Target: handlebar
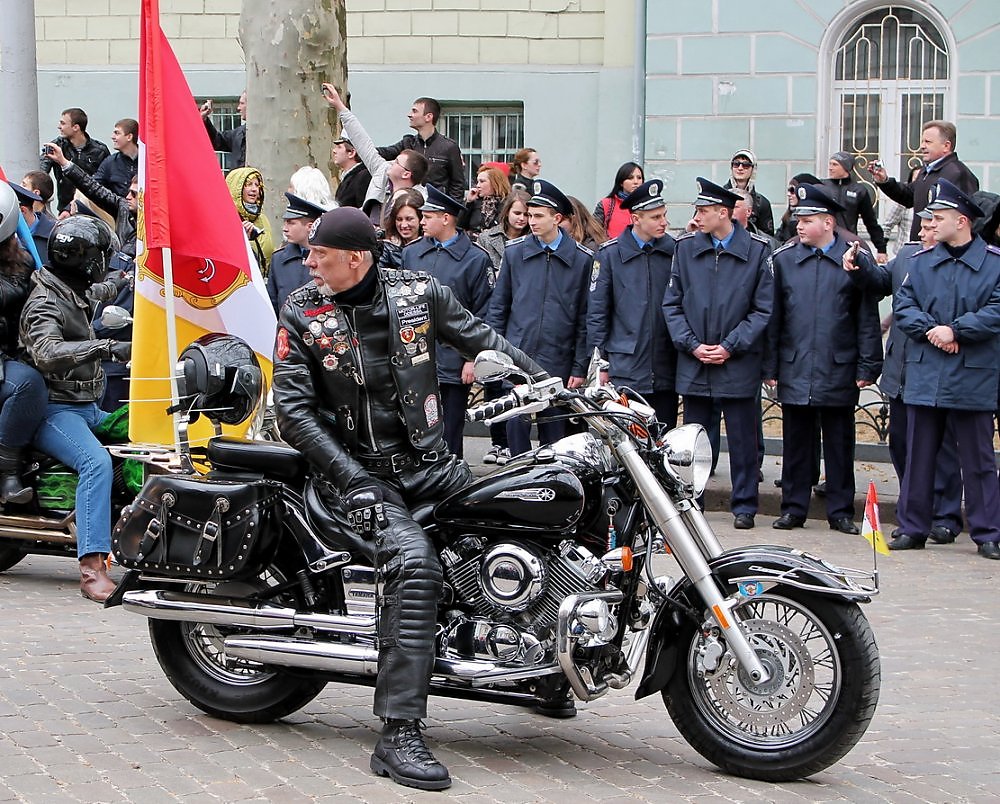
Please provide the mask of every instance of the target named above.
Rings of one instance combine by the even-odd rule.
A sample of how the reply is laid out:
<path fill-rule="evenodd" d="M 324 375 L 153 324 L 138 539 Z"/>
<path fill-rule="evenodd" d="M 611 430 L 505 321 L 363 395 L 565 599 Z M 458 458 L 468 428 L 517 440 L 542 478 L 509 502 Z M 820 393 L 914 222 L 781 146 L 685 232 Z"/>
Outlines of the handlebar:
<path fill-rule="evenodd" d="M 468 410 L 468 417 L 470 421 L 478 422 L 493 418 L 503 413 L 514 409 L 518 404 L 518 400 L 514 394 L 508 394 L 501 398 L 484 403 Z"/>
<path fill-rule="evenodd" d="M 530 414 L 544 410 L 550 406 L 564 389 L 563 381 L 557 377 L 550 377 L 545 379 L 515 386 L 510 393 L 498 399 L 470 408 L 466 414 L 467 420 L 475 422 L 483 422 L 488 425 L 505 421 L 517 415 Z"/>

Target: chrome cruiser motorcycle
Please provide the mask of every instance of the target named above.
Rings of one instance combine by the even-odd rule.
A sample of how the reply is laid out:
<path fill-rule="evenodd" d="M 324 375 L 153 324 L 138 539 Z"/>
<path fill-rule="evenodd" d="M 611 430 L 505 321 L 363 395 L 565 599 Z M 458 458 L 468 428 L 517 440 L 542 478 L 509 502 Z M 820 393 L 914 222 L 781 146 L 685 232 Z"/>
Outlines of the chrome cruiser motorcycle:
<path fill-rule="evenodd" d="M 637 699 L 659 693 L 678 730 L 699 753 L 726 772 L 767 781 L 791 780 L 817 773 L 843 757 L 862 737 L 875 711 L 880 687 L 880 663 L 873 633 L 859 606 L 877 592 L 876 574 L 840 568 L 796 549 L 763 545 L 725 551 L 695 503 L 708 479 L 712 453 L 703 429 L 691 424 L 666 432 L 638 396 L 592 381 L 580 390 L 566 390 L 558 378 L 537 382 L 518 376 L 506 356 L 486 351 L 475 361 L 478 379 L 517 381 L 509 395 L 469 410 L 470 419 L 489 423 L 555 406 L 586 422 L 589 430 L 528 453 L 416 516 L 437 544 L 444 573 L 432 694 L 530 707 L 563 695 L 590 702 L 635 682 Z M 339 545 L 315 492 L 318 482 L 297 452 L 282 444 L 215 438 L 206 449 L 210 473 L 176 478 L 191 491 L 144 489 L 116 527 L 116 556 L 131 569 L 108 603 L 148 618 L 154 652 L 169 681 L 193 704 L 213 716 L 241 722 L 271 722 L 307 704 L 330 681 L 370 684 L 377 669 L 377 575 L 369 562 Z M 220 408 L 209 374 L 187 371 L 184 380 L 192 408 Z M 676 564 L 677 578 L 654 574 L 653 559 L 665 551 Z M 215 389 L 241 385 L 216 361 Z"/>

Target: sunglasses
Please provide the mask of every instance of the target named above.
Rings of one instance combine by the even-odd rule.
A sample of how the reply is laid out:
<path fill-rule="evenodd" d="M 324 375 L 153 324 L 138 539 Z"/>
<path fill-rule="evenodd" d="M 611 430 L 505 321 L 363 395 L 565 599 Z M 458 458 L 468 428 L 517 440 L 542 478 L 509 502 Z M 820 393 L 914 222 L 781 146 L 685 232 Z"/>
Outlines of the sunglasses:
<path fill-rule="evenodd" d="M 137 198 L 138 194 L 138 191 L 136 190 L 129 189 L 126 194 L 126 197 L 136 196 Z"/>
<path fill-rule="evenodd" d="M 731 167 L 748 168 L 753 168 L 753 163 L 743 160 L 735 160 L 731 162 Z"/>
<path fill-rule="evenodd" d="M 794 194 L 796 191 L 796 187 L 791 185 L 786 188 L 786 192 L 789 194 Z"/>

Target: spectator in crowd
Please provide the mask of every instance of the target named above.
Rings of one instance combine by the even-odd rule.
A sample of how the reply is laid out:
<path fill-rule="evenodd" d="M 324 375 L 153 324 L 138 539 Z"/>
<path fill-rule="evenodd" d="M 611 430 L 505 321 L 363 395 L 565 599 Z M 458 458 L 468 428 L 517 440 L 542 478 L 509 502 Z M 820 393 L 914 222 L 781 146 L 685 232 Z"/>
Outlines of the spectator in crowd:
<path fill-rule="evenodd" d="M 531 182 L 541 174 L 542 162 L 536 150 L 532 148 L 521 148 L 515 154 L 512 161 L 510 181 L 512 188 L 519 187 L 531 194 Z"/>
<path fill-rule="evenodd" d="M 879 387 L 889 404 L 888 440 L 890 457 L 902 488 L 907 458 L 906 436 L 908 423 L 907 408 L 903 400 L 905 353 L 908 339 L 895 324 L 894 317 L 890 315 L 890 326 L 885 348 L 885 356 Z M 962 505 L 962 484 L 953 423 L 949 422 L 939 451 L 934 462 L 934 480 L 933 525 L 928 534 L 931 541 L 941 544 L 954 542 L 963 528 Z M 921 220 L 921 241 L 904 245 L 886 266 L 878 265 L 865 250 L 859 251 L 856 258 L 850 249 L 843 256 L 843 266 L 858 285 L 879 297 L 895 297 L 909 269 L 910 258 L 919 251 L 936 246 L 931 210 L 925 209 L 918 214 Z M 898 529 L 892 533 L 894 539 L 901 534 Z"/>
<path fill-rule="evenodd" d="M 33 170 L 25 174 L 21 181 L 21 186 L 33 192 L 40 197 L 41 201 L 33 205 L 33 212 L 53 218 L 51 203 L 55 190 L 55 185 L 50 175 L 39 170 Z"/>
<path fill-rule="evenodd" d="M 247 93 L 245 89 L 240 95 L 237 105 L 237 110 L 241 121 L 240 125 L 229 130 L 220 132 L 215 127 L 211 120 L 211 116 L 213 109 L 213 103 L 211 99 L 206 100 L 199 109 L 214 150 L 231 154 L 236 168 L 246 167 L 246 130 L 247 108 Z"/>
<path fill-rule="evenodd" d="M 520 187 L 513 189 L 505 199 L 500 211 L 499 221 L 496 225 L 480 233 L 478 243 L 489 254 L 492 264 L 491 283 L 495 285 L 499 271 L 505 246 L 509 241 L 529 234 L 527 210 L 527 204 L 531 195 Z"/>
<path fill-rule="evenodd" d="M 561 222 L 560 226 L 575 240 L 594 252 L 608 239 L 607 234 L 599 222 L 579 199 L 573 196 L 568 196 L 573 210 L 572 214 Z"/>
<path fill-rule="evenodd" d="M 326 210 L 334 208 L 336 204 L 329 181 L 324 173 L 318 168 L 307 165 L 297 169 L 290 177 L 288 192 Z"/>
<path fill-rule="evenodd" d="M 384 225 L 385 237 L 383 241 L 383 248 L 379 263 L 379 268 L 398 268 L 402 266 L 402 254 L 404 247 L 422 238 L 422 209 L 425 199 L 419 191 L 413 188 L 408 188 L 395 194 L 391 204 L 384 217 Z"/>
<path fill-rule="evenodd" d="M 912 257 L 895 301 L 895 323 L 906 336 L 906 373 L 902 397 L 907 407 L 907 458 L 897 511 L 900 534 L 890 541 L 890 550 L 921 549 L 932 526 L 935 465 L 949 421 L 954 425 L 970 534 L 983 558 L 1000 560 L 1000 492 L 993 446 L 993 421 L 1000 381 L 1000 251 L 972 233 L 973 221 L 983 213 L 967 194 L 946 178 L 938 178 L 926 208 L 932 212 L 936 246 Z"/>
<path fill-rule="evenodd" d="M 364 203 L 372 177 L 368 169 L 362 162 L 349 138 L 342 136 L 333 141 L 332 152 L 332 160 L 341 172 L 335 198 L 337 205 L 342 206 L 352 206 L 360 209 Z"/>
<path fill-rule="evenodd" d="M 490 263 L 487 254 L 473 243 L 457 225 L 465 205 L 429 184 L 427 198 L 422 207 L 424 237 L 402 250 L 402 266 L 404 270 L 422 271 L 437 279 L 441 285 L 449 288 L 457 301 L 477 318 L 485 317 L 492 289 L 489 279 Z M 436 358 L 445 439 L 451 453 L 463 458 L 464 428 L 469 392 L 475 379 L 472 361 L 465 361 L 453 348 L 437 343 Z M 405 328 L 399 333 L 405 347 L 416 355 L 420 342 L 413 327 Z M 400 312 L 401 324 L 406 316 L 405 310 Z"/>
<path fill-rule="evenodd" d="M 51 171 L 54 177 L 57 189 L 57 208 L 60 215 L 67 211 L 74 194 L 74 186 L 63 177 L 61 169 L 50 157 L 48 149 L 52 144 L 57 145 L 68 159 L 89 175 L 93 175 L 100 165 L 109 155 L 109 150 L 103 143 L 90 137 L 86 132 L 88 121 L 86 113 L 80 108 L 72 107 L 62 111 L 58 124 L 59 136 L 51 143 L 45 143 L 40 161 L 40 170 L 46 174 Z"/>
<path fill-rule="evenodd" d="M 378 148 L 379 155 L 388 161 L 394 159 L 405 151 L 413 151 L 425 158 L 428 164 L 426 178 L 414 184 L 426 183 L 433 185 L 460 202 L 464 196 L 466 185 L 463 157 L 457 143 L 439 132 L 436 127 L 441 111 L 440 104 L 432 98 L 422 97 L 414 100 L 408 115 L 409 125 L 417 134 L 405 135 L 398 143 Z"/>
<path fill-rule="evenodd" d="M 753 200 L 751 194 L 745 190 L 735 189 L 730 191 L 738 197 L 735 207 L 734 206 L 732 220 L 737 222 L 751 234 L 757 235 L 766 239 L 771 247 L 772 251 L 777 248 L 780 244 L 773 236 L 762 233 L 757 228 L 750 220 L 753 207 Z"/>
<path fill-rule="evenodd" d="M 115 152 L 102 162 L 93 175 L 95 181 L 121 197 L 125 197 L 133 178 L 138 174 L 138 121 L 128 118 L 124 118 L 115 123 L 112 133 L 112 146 Z"/>
<path fill-rule="evenodd" d="M 818 185 L 800 184 L 794 213 L 797 219 L 798 241 L 788 243 L 773 253 L 774 301 L 764 368 L 765 383 L 777 389 L 782 408 L 783 446 L 781 515 L 772 526 L 784 530 L 804 526 L 808 511 L 811 471 L 815 463 L 815 427 L 820 426 L 826 471 L 827 516 L 830 528 L 845 533 L 859 533 L 853 521 L 855 488 L 854 465 L 855 430 L 854 415 L 860 388 L 874 384 L 882 369 L 881 332 L 876 297 L 860 289 L 840 267 L 844 252 L 851 246 L 836 234 L 835 214 L 843 209 Z"/>
<path fill-rule="evenodd" d="M 754 153 L 748 148 L 744 148 L 737 151 L 731 159 L 731 176 L 724 186 L 725 189 L 741 189 L 749 192 L 753 200 L 753 209 L 750 216 L 750 222 L 761 233 L 773 236 L 774 232 L 773 215 L 770 202 L 766 197 L 757 191 L 754 185 L 754 180 L 756 173 L 757 159 Z"/>
<path fill-rule="evenodd" d="M 676 391 L 684 396 L 684 421 L 708 425 L 712 420 L 714 404 L 718 404 L 726 421 L 732 483 L 731 508 L 736 529 L 753 529 L 758 508 L 759 459 L 758 454 L 759 395 L 767 328 L 773 305 L 773 281 L 769 262 L 770 245 L 766 238 L 750 234 L 732 218 L 738 195 L 700 177 L 694 219 L 700 231 L 683 235 L 676 242 L 670 282 L 662 300 L 663 314 L 678 354 Z"/>
<path fill-rule="evenodd" d="M 282 230 L 285 242 L 281 248 L 275 250 L 271 258 L 266 284 L 268 295 L 275 313 L 278 314 L 288 295 L 296 289 L 310 282 L 309 270 L 303 263 L 308 254 L 308 238 L 311 226 L 326 210 L 322 207 L 312 203 L 289 192 L 285 192 L 287 207 L 282 217 L 283 221 Z"/>
<path fill-rule="evenodd" d="M 500 211 L 504 200 L 510 192 L 510 184 L 508 179 L 499 168 L 482 165 L 477 172 L 476 183 L 465 195 L 466 206 L 459 219 L 459 227 L 468 233 L 471 237 L 475 237 L 484 230 L 495 226 L 500 221 Z"/>
<path fill-rule="evenodd" d="M 669 427 L 676 425 L 678 401 L 675 389 L 677 354 L 671 343 L 661 307 L 663 296 L 669 282 L 671 262 L 675 246 L 674 238 L 667 233 L 666 203 L 662 196 L 663 181 L 653 180 L 640 185 L 621 202 L 632 218 L 622 235 L 605 242 L 597 252 L 592 274 L 587 319 L 589 353 L 594 347 L 609 364 L 609 370 L 602 375 L 601 381 L 627 386 L 641 394 L 654 409 L 658 420 Z"/>
<path fill-rule="evenodd" d="M 617 237 L 631 224 L 631 213 L 622 206 L 622 201 L 645 181 L 642 167 L 634 162 L 626 162 L 617 169 L 613 186 L 608 194 L 597 203 L 593 212 L 595 218 L 611 239 Z"/>
<path fill-rule="evenodd" d="M 569 389 L 583 385 L 588 364 L 586 324 L 587 300 L 593 253 L 562 232 L 560 221 L 573 213 L 571 203 L 559 189 L 547 181 L 536 179 L 532 183 L 534 192 L 527 203 L 531 235 L 509 242 L 506 246 L 500 272 L 487 315 L 487 323 L 540 364 L 550 375 L 561 377 Z M 530 449 L 530 421 L 521 415 L 510 420 L 507 428 L 510 452 L 515 456 Z M 548 444 L 562 437 L 565 431 L 564 420 L 550 420 L 554 412 L 549 410 L 538 413 L 537 422 L 540 443 Z"/>
<path fill-rule="evenodd" d="M 382 226 L 383 210 L 388 207 L 394 194 L 408 188 L 417 188 L 422 195 L 426 195 L 423 184 L 427 176 L 429 165 L 426 158 L 414 150 L 402 150 L 391 162 L 383 157 L 358 119 L 347 107 L 332 84 L 322 84 L 324 97 L 330 106 L 337 110 L 344 135 L 351 141 L 372 177 L 362 209 L 377 226 Z"/>
<path fill-rule="evenodd" d="M 32 489 L 23 485 L 21 478 L 23 452 L 41 422 L 47 401 L 47 390 L 42 377 L 35 369 L 18 360 L 22 353 L 18 338 L 19 319 L 30 288 L 30 278 L 34 268 L 33 260 L 20 244 L 17 235 L 19 201 L 12 186 L 0 181 L 0 504 L 25 504 L 34 496 Z"/>
<path fill-rule="evenodd" d="M 21 186 L 10 183 L 18 201 L 20 211 L 23 216 L 31 234 L 32 241 L 42 263 L 46 262 L 47 256 L 48 237 L 55 222 L 51 217 L 35 212 L 36 206 L 42 206 L 42 200 L 40 196 Z"/>
<path fill-rule="evenodd" d="M 797 236 L 797 221 L 794 215 L 794 209 L 798 202 L 797 190 L 802 184 L 820 185 L 823 181 L 810 173 L 800 173 L 791 178 L 786 189 L 787 207 L 780 221 L 780 225 L 775 235 L 777 242 L 783 244 Z"/>
<path fill-rule="evenodd" d="M 271 223 L 264 213 L 265 186 L 262 175 L 257 169 L 250 167 L 240 167 L 229 172 L 225 178 L 260 270 L 266 275 L 274 249 Z"/>
<path fill-rule="evenodd" d="M 874 246 L 879 264 L 885 264 L 888 259 L 886 238 L 882 228 L 879 224 L 868 188 L 856 179 L 853 172 L 856 164 L 856 156 L 844 151 L 838 151 L 830 157 L 828 165 L 828 178 L 822 183 L 830 195 L 844 208 L 844 212 L 837 214 L 837 225 L 858 236 L 858 217 L 863 221 L 869 238 Z"/>
<path fill-rule="evenodd" d="M 886 196 L 917 213 L 926 207 L 930 192 L 938 180 L 943 178 L 954 184 L 966 195 L 971 195 L 979 189 L 979 180 L 966 165 L 959 160 L 956 152 L 957 130 L 953 123 L 942 120 L 930 120 L 922 126 L 920 153 L 925 165 L 909 182 L 903 183 L 889 177 L 884 167 L 870 162 L 869 167 L 872 178 Z M 910 240 L 919 240 L 920 218 L 914 214 L 910 231 Z"/>

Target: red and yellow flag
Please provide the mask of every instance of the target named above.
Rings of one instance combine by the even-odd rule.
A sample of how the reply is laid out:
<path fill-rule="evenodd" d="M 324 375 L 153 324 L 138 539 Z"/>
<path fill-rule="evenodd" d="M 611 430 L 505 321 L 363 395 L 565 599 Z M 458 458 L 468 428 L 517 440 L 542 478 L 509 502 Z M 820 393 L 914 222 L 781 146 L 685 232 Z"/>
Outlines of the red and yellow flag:
<path fill-rule="evenodd" d="M 886 555 L 891 554 L 882 532 L 879 516 L 877 493 L 874 481 L 870 481 L 867 494 L 862 529 L 862 534 L 877 552 Z"/>
<path fill-rule="evenodd" d="M 158 0 L 142 0 L 139 91 L 140 191 L 130 413 L 130 438 L 134 441 L 174 444 L 173 419 L 166 412 L 171 397 L 169 379 L 176 356 L 168 353 L 166 279 L 172 276 L 174 316 L 178 350 L 208 332 L 225 332 L 243 338 L 257 353 L 269 382 L 271 374 L 271 358 L 276 320 L 258 267 L 251 254 L 242 225 L 189 86 L 159 23 Z"/>

